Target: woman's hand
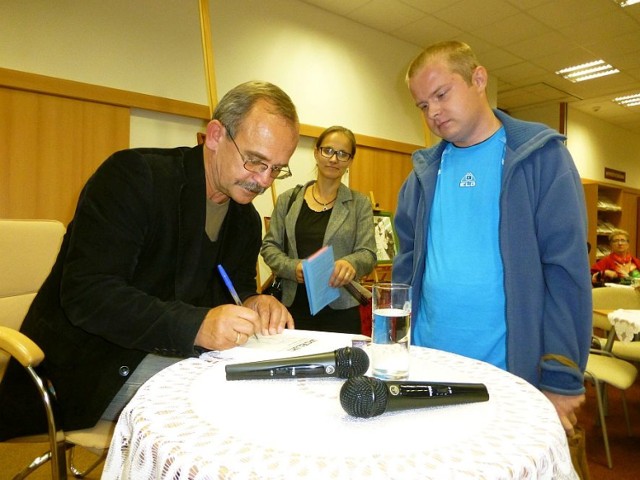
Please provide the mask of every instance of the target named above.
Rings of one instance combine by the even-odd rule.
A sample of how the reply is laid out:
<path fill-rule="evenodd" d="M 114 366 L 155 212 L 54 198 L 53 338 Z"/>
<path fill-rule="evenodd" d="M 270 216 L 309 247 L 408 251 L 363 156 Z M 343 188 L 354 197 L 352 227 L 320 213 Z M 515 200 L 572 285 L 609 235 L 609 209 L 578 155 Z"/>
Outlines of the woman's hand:
<path fill-rule="evenodd" d="M 304 276 L 303 272 L 302 263 L 303 262 L 299 261 L 296 266 L 296 271 L 295 269 L 296 277 L 296 281 L 299 283 L 303 284 L 304 282 Z"/>
<path fill-rule="evenodd" d="M 329 285 L 336 288 L 343 286 L 353 280 L 355 276 L 356 272 L 354 267 L 347 261 L 342 259 L 336 261 L 334 266 L 334 270 L 331 277 L 329 281 Z"/>
<path fill-rule="evenodd" d="M 615 279 L 618 278 L 618 274 L 616 271 L 610 270 L 605 270 L 604 272 L 604 276 L 611 279 Z"/>

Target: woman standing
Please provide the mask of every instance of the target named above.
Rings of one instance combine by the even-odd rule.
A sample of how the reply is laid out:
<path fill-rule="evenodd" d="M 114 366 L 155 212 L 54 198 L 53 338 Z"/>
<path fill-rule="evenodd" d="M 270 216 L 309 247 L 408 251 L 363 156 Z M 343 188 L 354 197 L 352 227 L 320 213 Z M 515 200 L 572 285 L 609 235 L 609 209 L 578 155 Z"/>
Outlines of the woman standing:
<path fill-rule="evenodd" d="M 368 198 L 342 184 L 341 179 L 353 161 L 356 150 L 355 137 L 349 129 L 339 126 L 332 126 L 323 131 L 316 141 L 314 152 L 317 168 L 317 178 L 307 183 L 300 189 L 289 210 L 290 199 L 295 189 L 288 190 L 278 197 L 269 228 L 262 245 L 261 254 L 274 275 L 282 279 L 282 302 L 288 307 L 298 329 L 329 331 L 348 333 L 361 333 L 359 303 L 344 289 L 340 289 L 340 297 L 315 315 L 311 316 L 304 281 L 301 259 L 306 258 L 324 246 L 332 244 L 336 263 L 329 283 L 332 287 L 340 287 L 371 272 L 376 264 L 376 248 L 372 207 Z M 288 252 L 285 254 L 285 240 Z"/>
<path fill-rule="evenodd" d="M 609 236 L 609 240 L 611 249 L 611 253 L 597 261 L 591 268 L 592 282 L 594 285 L 606 282 L 614 282 L 631 283 L 631 279 L 640 277 L 640 260 L 632 256 L 629 250 L 629 234 L 625 230 L 615 229 Z"/>

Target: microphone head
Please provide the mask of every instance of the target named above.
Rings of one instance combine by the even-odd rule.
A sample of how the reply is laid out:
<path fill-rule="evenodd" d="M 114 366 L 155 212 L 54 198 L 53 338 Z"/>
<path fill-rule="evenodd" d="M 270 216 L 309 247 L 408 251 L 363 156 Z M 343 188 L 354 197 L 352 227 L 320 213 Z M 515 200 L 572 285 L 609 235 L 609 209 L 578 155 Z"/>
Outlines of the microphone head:
<path fill-rule="evenodd" d="M 336 376 L 340 378 L 347 378 L 356 377 L 364 374 L 369 369 L 369 358 L 365 351 L 357 347 L 345 347 L 335 350 L 335 356 Z"/>
<path fill-rule="evenodd" d="M 380 415 L 386 410 L 387 405 L 388 391 L 384 382 L 376 378 L 363 376 L 348 379 L 341 388 L 340 395 L 340 401 L 343 408 L 349 415 L 362 418 L 368 418 Z"/>

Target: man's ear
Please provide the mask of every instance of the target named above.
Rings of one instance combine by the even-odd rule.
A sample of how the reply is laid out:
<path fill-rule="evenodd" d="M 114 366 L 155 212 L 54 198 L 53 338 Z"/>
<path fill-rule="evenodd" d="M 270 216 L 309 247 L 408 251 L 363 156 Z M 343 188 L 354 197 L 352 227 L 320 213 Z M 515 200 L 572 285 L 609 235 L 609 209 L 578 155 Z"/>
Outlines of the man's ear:
<path fill-rule="evenodd" d="M 485 67 L 481 66 L 477 66 L 472 74 L 472 84 L 477 87 L 482 89 L 486 89 L 488 82 L 488 73 Z"/>
<path fill-rule="evenodd" d="M 206 131 L 205 146 L 211 150 L 217 150 L 217 146 L 219 142 L 225 134 L 225 128 L 219 120 L 213 119 L 207 125 Z"/>

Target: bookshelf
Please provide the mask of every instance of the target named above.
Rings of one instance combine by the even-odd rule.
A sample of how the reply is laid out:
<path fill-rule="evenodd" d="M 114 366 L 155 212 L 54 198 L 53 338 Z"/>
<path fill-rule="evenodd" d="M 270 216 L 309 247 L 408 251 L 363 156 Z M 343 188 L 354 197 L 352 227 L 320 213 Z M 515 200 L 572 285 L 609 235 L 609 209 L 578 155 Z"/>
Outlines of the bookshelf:
<path fill-rule="evenodd" d="M 628 187 L 585 179 L 582 182 L 585 194 L 585 198 L 588 221 L 588 240 L 591 245 L 590 258 L 592 264 L 598 259 L 609 253 L 608 236 L 612 229 L 623 229 L 630 233 L 630 251 L 635 257 L 638 250 L 637 241 L 639 237 L 638 230 L 638 201 L 640 197 L 640 190 L 633 189 Z"/>

